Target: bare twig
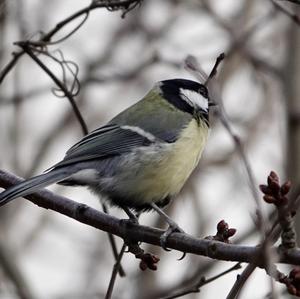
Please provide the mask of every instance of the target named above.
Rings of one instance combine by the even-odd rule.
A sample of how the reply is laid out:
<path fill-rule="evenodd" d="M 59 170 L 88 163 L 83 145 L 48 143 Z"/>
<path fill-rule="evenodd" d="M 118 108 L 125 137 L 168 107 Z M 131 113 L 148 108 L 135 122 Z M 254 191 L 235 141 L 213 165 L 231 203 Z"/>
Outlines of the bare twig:
<path fill-rule="evenodd" d="M 253 264 L 249 264 L 244 270 L 241 275 L 238 276 L 237 279 L 234 284 L 226 298 L 227 299 L 236 299 L 240 291 L 248 279 L 254 271 L 256 268 L 257 267 Z"/>
<path fill-rule="evenodd" d="M 33 299 L 37 297 L 33 294 L 33 293 L 26 280 L 26 276 L 22 273 L 21 272 L 16 263 L 16 260 L 8 249 L 4 246 L 7 243 L 2 239 L 1 238 L 0 247 L 0 259 L 1 267 L 13 284 L 19 297 L 19 298 L 26 299 Z"/>
<path fill-rule="evenodd" d="M 124 242 L 123 245 L 121 249 L 115 264 L 112 272 L 111 277 L 107 291 L 105 298 L 106 299 L 110 299 L 112 295 L 113 290 L 115 283 L 118 271 L 119 271 L 120 267 L 120 263 L 123 256 L 126 248 L 126 244 Z"/>
<path fill-rule="evenodd" d="M 225 53 L 221 53 L 217 58 L 213 67 L 204 85 L 208 85 L 209 81 L 212 79 L 216 76 L 218 67 L 222 61 L 223 61 L 225 57 Z"/>
<path fill-rule="evenodd" d="M 200 292 L 200 288 L 205 285 L 210 283 L 227 274 L 233 271 L 237 270 L 241 268 L 241 264 L 239 263 L 236 264 L 228 269 L 210 278 L 206 279 L 205 277 L 201 277 L 199 281 L 193 286 L 182 291 L 180 291 L 170 296 L 164 297 L 164 299 L 172 299 L 181 297 L 187 295 L 187 294 L 196 293 Z"/>
<path fill-rule="evenodd" d="M 298 15 L 293 13 L 285 7 L 280 4 L 276 1 L 275 0 L 271 0 L 271 2 L 274 6 L 277 9 L 287 16 L 294 22 L 298 25 L 300 26 L 300 19 Z M 300 4 L 299 0 L 297 0 L 294 2 L 297 3 L 296 1 L 298 1 L 298 4 Z"/>
<path fill-rule="evenodd" d="M 220 120 L 223 125 L 231 137 L 235 144 L 237 150 L 245 167 L 249 182 L 250 186 L 250 189 L 257 206 L 257 210 L 256 210 L 261 230 L 261 231 L 264 235 L 265 229 L 264 224 L 265 226 L 264 218 L 261 211 L 262 211 L 261 202 L 259 197 L 257 187 L 256 189 L 257 184 L 254 178 L 254 176 L 249 162 L 246 154 L 245 153 L 242 143 L 239 137 L 234 133 L 232 128 L 228 121 L 226 115 L 225 117 L 224 111 L 219 110 L 221 109 L 216 109 L 216 113 Z"/>
<path fill-rule="evenodd" d="M 285 1 L 293 3 L 300 5 L 300 0 L 283 0 L 281 1 Z"/>
<path fill-rule="evenodd" d="M 76 104 L 72 94 L 71 93 L 65 86 L 51 71 L 34 53 L 27 43 L 19 42 L 18 45 L 43 69 L 54 82 L 58 87 L 61 91 L 62 90 L 69 101 L 78 120 L 81 126 L 82 130 L 85 136 L 88 132 L 88 129 L 79 109 Z"/>
<path fill-rule="evenodd" d="M 121 262 L 122 256 L 119 255 L 123 255 L 122 250 L 121 250 L 119 254 L 118 251 L 115 239 L 113 234 L 109 233 L 107 233 L 108 238 L 112 249 L 113 255 L 115 260 L 118 265 L 117 269 L 119 273 L 120 276 L 122 277 L 126 276 L 126 274 L 121 264 Z M 106 204 L 102 203 L 101 202 L 101 206 L 104 213 L 109 214 L 109 212 Z"/>
<path fill-rule="evenodd" d="M 24 51 L 20 51 L 22 52 L 13 52 L 12 54 L 13 58 L 7 63 L 0 73 L 0 85 L 4 79 L 7 75 L 12 69 L 16 64 L 21 56 L 24 54 Z"/>
<path fill-rule="evenodd" d="M 136 7 L 136 3 L 140 3 L 142 0 L 125 0 L 123 1 L 108 1 L 110 2 L 104 1 L 94 1 L 89 5 L 71 15 L 59 23 L 52 29 L 47 33 L 43 35 L 39 41 L 31 41 L 32 45 L 33 43 L 37 46 L 45 46 L 46 44 L 51 42 L 52 37 L 56 35 L 60 30 L 77 18 L 83 15 L 87 15 L 91 11 L 98 8 L 113 8 L 113 10 L 122 9 L 126 11 L 131 10 L 132 6 Z M 13 58 L 7 64 L 0 73 L 0 85 L 7 75 L 13 68 L 19 59 L 25 53 L 24 49 L 19 52 L 13 53 Z M 73 30 L 66 36 L 68 37 L 80 28 L 82 24 L 79 24 L 75 29 L 77 30 Z M 64 37 L 62 40 L 66 39 Z"/>

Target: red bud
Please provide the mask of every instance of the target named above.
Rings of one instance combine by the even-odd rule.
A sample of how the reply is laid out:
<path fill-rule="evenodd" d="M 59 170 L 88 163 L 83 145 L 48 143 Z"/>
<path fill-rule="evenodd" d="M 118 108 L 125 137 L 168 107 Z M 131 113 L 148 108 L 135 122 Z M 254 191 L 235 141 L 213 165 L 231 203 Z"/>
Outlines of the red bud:
<path fill-rule="evenodd" d="M 229 228 L 231 229 L 228 229 L 228 234 L 227 232 L 228 238 L 229 238 L 233 236 L 236 232 L 237 230 L 233 228 Z"/>
<path fill-rule="evenodd" d="M 280 189 L 280 186 L 278 182 L 274 180 L 269 180 L 268 185 L 271 190 L 272 190 L 273 194 L 275 193 L 275 194 L 279 193 Z"/>
<path fill-rule="evenodd" d="M 270 204 L 274 204 L 278 201 L 272 196 L 268 195 L 264 195 L 263 197 L 264 201 Z"/>
<path fill-rule="evenodd" d="M 221 220 L 217 225 L 217 230 L 218 232 L 222 232 L 227 229 L 228 229 L 228 224 L 224 221 L 226 220 Z"/>
<path fill-rule="evenodd" d="M 273 191 L 266 185 L 259 185 L 260 190 L 265 194 L 270 195 L 274 194 L 273 193 Z"/>
<path fill-rule="evenodd" d="M 273 180 L 274 181 L 278 182 L 279 184 L 279 178 L 277 174 L 275 173 L 277 172 L 271 171 L 268 178 L 269 180 L 269 178 Z"/>
<path fill-rule="evenodd" d="M 295 295 L 296 295 L 297 291 L 297 290 L 293 285 L 289 285 L 287 288 L 287 290 L 290 294 Z"/>
<path fill-rule="evenodd" d="M 147 268 L 147 264 L 143 261 L 141 261 L 139 265 L 140 269 L 143 271 L 145 271 Z"/>
<path fill-rule="evenodd" d="M 285 182 L 281 187 L 281 191 L 282 195 L 285 195 L 290 191 L 291 187 L 291 182 L 289 181 Z"/>

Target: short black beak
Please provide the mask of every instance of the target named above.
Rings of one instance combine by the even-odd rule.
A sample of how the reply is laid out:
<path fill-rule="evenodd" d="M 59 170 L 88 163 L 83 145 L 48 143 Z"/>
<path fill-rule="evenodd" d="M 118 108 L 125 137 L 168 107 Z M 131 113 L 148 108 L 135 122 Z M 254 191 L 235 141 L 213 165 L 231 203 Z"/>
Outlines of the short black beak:
<path fill-rule="evenodd" d="M 210 100 L 208 103 L 208 105 L 209 107 L 218 106 L 218 104 Z"/>

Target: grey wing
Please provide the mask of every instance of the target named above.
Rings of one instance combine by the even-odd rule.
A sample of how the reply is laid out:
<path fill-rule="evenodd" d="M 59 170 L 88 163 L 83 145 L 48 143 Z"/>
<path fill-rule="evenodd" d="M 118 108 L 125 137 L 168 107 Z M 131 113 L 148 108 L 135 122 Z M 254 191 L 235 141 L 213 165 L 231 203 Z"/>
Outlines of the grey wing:
<path fill-rule="evenodd" d="M 160 94 L 156 90 L 152 90 L 140 101 L 122 112 L 112 119 L 109 124 L 127 125 L 141 128 L 145 131 L 150 133 L 160 140 L 170 143 L 176 142 L 183 128 L 186 127 L 192 118 L 191 114 L 181 111 L 165 100 L 162 99 Z"/>
<path fill-rule="evenodd" d="M 150 138 L 135 131 L 117 125 L 109 124 L 93 131 L 82 139 L 68 150 L 63 160 L 52 167 L 55 168 L 75 163 L 89 161 L 94 159 L 105 158 L 123 154 L 132 151 L 133 147 L 144 146 L 149 146 L 155 142 L 155 138 Z"/>

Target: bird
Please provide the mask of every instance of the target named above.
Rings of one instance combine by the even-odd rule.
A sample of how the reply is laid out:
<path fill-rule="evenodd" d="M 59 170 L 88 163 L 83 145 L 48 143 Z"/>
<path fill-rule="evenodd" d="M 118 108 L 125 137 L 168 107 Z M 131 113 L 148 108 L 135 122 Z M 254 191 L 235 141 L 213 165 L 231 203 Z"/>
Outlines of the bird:
<path fill-rule="evenodd" d="M 163 210 L 178 194 L 197 165 L 201 156 L 208 138 L 210 129 L 209 122 L 209 109 L 216 104 L 210 99 L 207 87 L 203 84 L 191 80 L 174 78 L 156 82 L 153 87 L 142 99 L 120 113 L 106 124 L 88 134 L 70 148 L 66 153 L 64 158 L 42 174 L 35 176 L 9 188 L 0 194 L 0 207 L 16 198 L 22 197 L 55 183 L 68 186 L 85 186 L 103 200 L 124 210 L 131 220 L 137 221 L 137 214 L 153 210 L 157 212 L 168 224 L 168 228 L 161 237 L 161 243 L 164 248 L 170 234 L 177 231 L 184 232 Z"/>

